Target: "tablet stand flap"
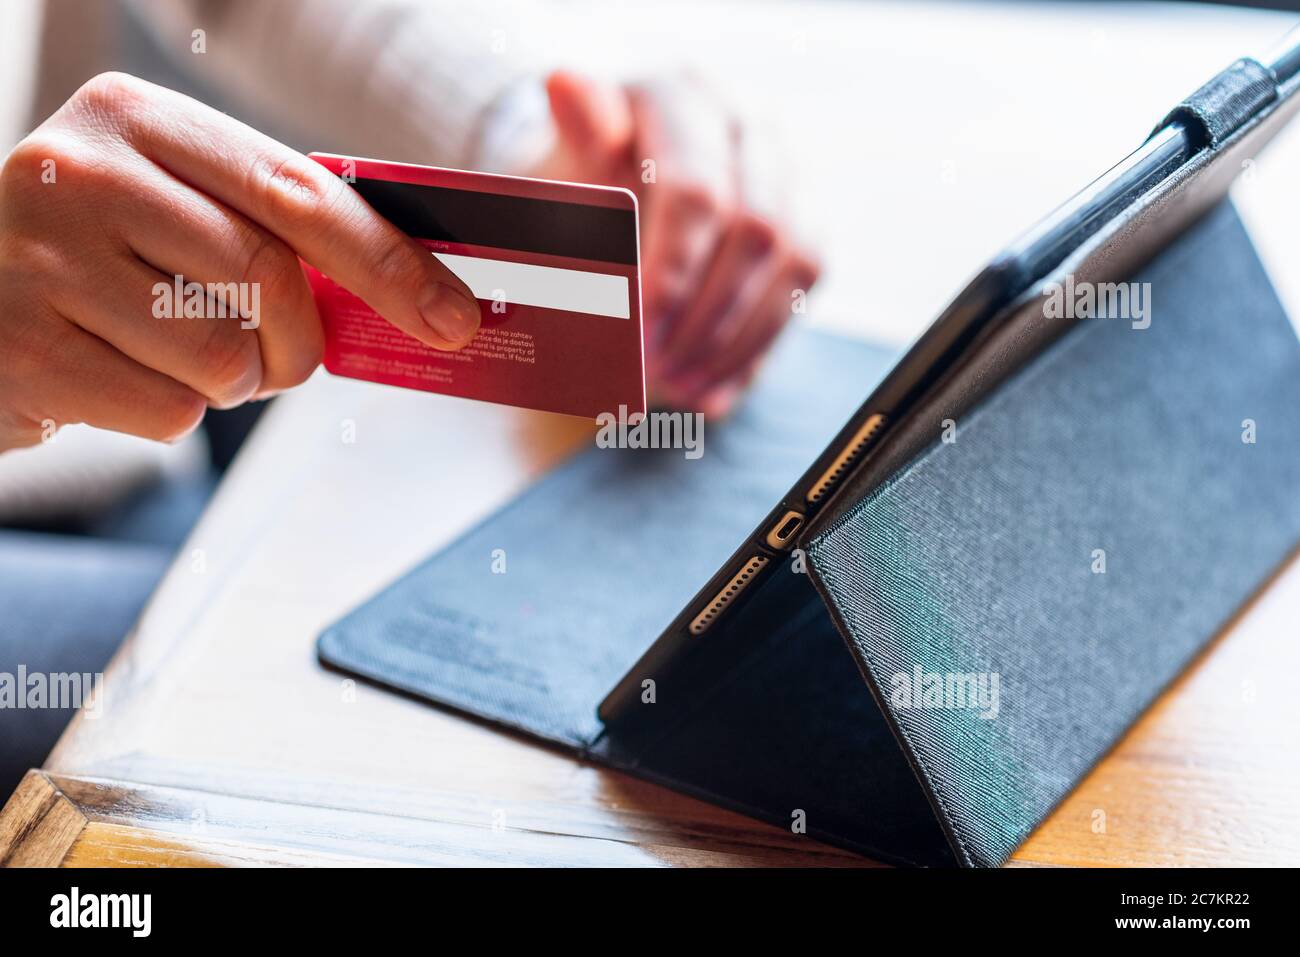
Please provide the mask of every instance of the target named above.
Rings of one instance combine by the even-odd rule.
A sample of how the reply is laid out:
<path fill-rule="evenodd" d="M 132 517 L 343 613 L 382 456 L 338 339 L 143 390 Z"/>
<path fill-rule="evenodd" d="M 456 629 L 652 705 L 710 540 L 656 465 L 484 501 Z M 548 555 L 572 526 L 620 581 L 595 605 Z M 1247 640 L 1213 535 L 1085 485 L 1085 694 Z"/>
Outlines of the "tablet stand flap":
<path fill-rule="evenodd" d="M 720 647 L 719 659 L 710 665 L 695 656 L 691 675 L 673 674 L 658 682 L 656 701 L 641 701 L 636 732 L 624 721 L 610 726 L 598 747 L 637 774 L 770 822 L 787 833 L 792 844 L 814 838 L 854 850 L 884 862 L 916 866 L 952 866 L 957 858 L 927 798 L 807 574 L 787 560 L 755 586 L 749 600 L 711 629 L 706 638 Z"/>
<path fill-rule="evenodd" d="M 1300 343 L 1231 204 L 1224 203 L 1153 260 L 1127 290 L 1145 297 L 1145 317 L 1086 318 L 960 421 L 934 424 L 936 441 L 925 453 L 816 538 L 808 549 L 813 577 L 966 864 L 1000 864 L 1293 551 L 1300 540 Z"/>

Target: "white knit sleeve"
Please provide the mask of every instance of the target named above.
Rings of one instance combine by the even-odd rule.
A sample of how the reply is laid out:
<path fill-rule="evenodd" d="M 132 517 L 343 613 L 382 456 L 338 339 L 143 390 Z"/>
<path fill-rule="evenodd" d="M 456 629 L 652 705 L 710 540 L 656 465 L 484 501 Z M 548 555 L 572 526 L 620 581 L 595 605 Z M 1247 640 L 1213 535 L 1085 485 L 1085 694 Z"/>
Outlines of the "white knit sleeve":
<path fill-rule="evenodd" d="M 481 156 L 488 119 L 507 93 L 532 86 L 546 69 L 545 33 L 537 5 L 497 0 L 186 0 L 133 0 L 133 9 L 175 61 L 265 119 L 297 135 L 301 148 L 330 150 L 403 161 L 459 167 L 473 166 Z"/>

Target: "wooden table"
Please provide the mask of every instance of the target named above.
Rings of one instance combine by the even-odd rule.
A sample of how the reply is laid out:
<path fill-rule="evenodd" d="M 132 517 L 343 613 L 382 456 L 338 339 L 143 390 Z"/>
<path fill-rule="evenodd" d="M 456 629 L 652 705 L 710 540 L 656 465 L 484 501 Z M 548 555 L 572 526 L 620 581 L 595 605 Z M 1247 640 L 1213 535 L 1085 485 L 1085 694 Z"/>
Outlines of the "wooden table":
<path fill-rule="evenodd" d="M 0 862 L 11 864 L 856 864 L 854 856 L 326 671 L 313 654 L 318 630 L 496 508 L 587 437 L 581 422 L 320 377 L 270 409 L 107 674 L 102 716 L 75 718 L 43 770 L 30 772 L 0 817 Z M 820 322 L 857 334 L 903 341 L 917 331 L 985 255 L 1133 146 L 1166 106 L 1241 52 L 1256 50 L 1283 31 L 1288 18 L 1246 11 L 1101 7 L 1090 19 L 1079 8 L 852 6 L 815 5 L 790 29 L 783 8 L 760 4 L 742 19 L 725 3 L 692 15 L 699 34 L 675 42 L 754 104 L 801 119 L 794 141 L 811 176 L 792 196 L 825 243 L 830 278 L 813 305 Z M 1300 861 L 1300 699 L 1291 686 L 1300 665 L 1300 562 L 1277 577 L 1015 855 L 1021 864 L 1280 864 Z M 1293 312 L 1300 316 L 1300 279 L 1280 268 L 1300 247 L 1286 217 L 1300 203 L 1300 137 L 1293 132 L 1253 170 L 1237 198 Z M 878 84 L 904 65 L 919 77 L 909 104 L 885 102 Z M 650 48 L 671 17 L 659 15 L 636 23 Z"/>

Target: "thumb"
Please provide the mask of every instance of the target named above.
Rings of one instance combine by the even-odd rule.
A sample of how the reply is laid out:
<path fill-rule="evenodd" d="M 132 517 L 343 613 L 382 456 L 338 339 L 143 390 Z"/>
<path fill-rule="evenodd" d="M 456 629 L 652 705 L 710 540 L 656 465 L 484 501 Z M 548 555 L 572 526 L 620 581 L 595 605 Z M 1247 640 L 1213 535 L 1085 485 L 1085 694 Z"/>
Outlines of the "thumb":
<path fill-rule="evenodd" d="M 633 116 L 626 94 L 619 88 L 564 71 L 556 71 L 547 78 L 546 89 L 557 134 L 562 145 L 580 155 L 602 162 L 611 162 L 621 158 L 631 148 L 634 134 Z"/>

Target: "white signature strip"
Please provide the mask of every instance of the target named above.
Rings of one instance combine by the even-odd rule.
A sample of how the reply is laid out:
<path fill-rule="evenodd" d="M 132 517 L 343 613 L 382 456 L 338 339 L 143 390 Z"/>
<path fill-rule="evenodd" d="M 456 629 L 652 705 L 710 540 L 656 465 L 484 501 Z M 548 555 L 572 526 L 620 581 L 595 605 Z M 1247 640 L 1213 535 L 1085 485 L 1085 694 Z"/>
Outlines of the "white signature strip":
<path fill-rule="evenodd" d="M 466 283 L 477 298 L 624 319 L 630 318 L 629 282 L 626 277 L 561 268 L 434 252 L 435 257 Z"/>

